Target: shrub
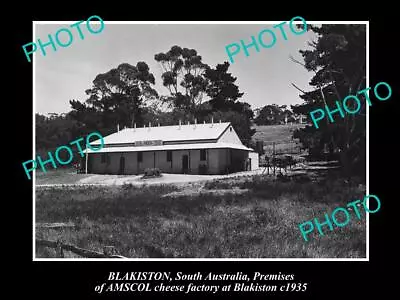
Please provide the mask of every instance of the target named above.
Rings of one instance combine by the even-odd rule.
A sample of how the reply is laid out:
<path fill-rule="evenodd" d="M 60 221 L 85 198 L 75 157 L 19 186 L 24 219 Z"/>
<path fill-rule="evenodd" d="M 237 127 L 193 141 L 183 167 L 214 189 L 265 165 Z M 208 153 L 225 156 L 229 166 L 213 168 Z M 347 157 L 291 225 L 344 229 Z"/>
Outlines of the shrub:
<path fill-rule="evenodd" d="M 219 180 L 212 180 L 214 181 L 209 181 L 205 183 L 204 188 L 207 189 L 232 189 L 235 184 L 235 183 L 229 181 Z"/>
<path fill-rule="evenodd" d="M 149 168 L 145 169 L 144 173 L 144 177 L 160 177 L 161 175 L 161 170 L 158 168 Z"/>

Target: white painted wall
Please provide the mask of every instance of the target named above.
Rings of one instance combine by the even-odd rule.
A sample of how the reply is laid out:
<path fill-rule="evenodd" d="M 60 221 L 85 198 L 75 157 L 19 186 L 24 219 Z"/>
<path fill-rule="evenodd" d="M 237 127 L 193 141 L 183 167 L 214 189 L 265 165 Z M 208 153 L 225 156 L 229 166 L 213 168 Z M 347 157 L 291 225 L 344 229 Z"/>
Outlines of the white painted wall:
<path fill-rule="evenodd" d="M 125 174 L 136 174 L 137 172 L 138 166 L 137 157 L 137 153 L 135 152 L 129 152 L 127 153 L 123 153 L 123 155 L 125 158 Z M 118 160 L 117 154 L 115 157 L 115 160 Z M 118 167 L 119 165 L 119 161 L 117 161 Z"/>
<path fill-rule="evenodd" d="M 138 173 L 142 174 L 143 172 L 144 174 L 144 170 L 148 168 L 154 168 L 154 152 L 142 152 L 142 163 L 141 161 L 138 165 Z"/>
<path fill-rule="evenodd" d="M 240 139 L 232 126 L 230 125 L 228 128 L 219 139 L 218 142 L 229 143 L 238 144 L 242 145 L 242 143 Z"/>
<path fill-rule="evenodd" d="M 162 170 L 162 172 L 167 173 L 171 173 L 172 171 L 172 162 L 168 162 L 167 159 L 167 151 L 157 151 L 156 154 L 156 168 L 158 168 Z"/>
<path fill-rule="evenodd" d="M 200 150 L 190 150 L 190 166 L 191 174 L 199 174 L 199 165 L 201 164 L 205 164 L 208 162 L 206 161 L 200 161 Z"/>
<path fill-rule="evenodd" d="M 207 157 L 208 173 L 211 174 L 217 174 L 220 172 L 219 161 L 219 150 L 221 149 L 207 149 Z"/>
<path fill-rule="evenodd" d="M 137 160 L 138 152 L 111 153 L 107 153 L 110 158 L 110 163 L 101 163 L 101 153 L 96 153 L 90 154 L 91 166 L 91 173 L 100 174 L 118 174 L 120 167 L 120 158 L 122 155 L 125 159 L 125 170 L 124 174 L 143 174 L 145 169 L 154 167 L 154 158 L 155 160 L 155 167 L 160 168 L 163 173 L 182 173 L 182 159 L 183 155 L 188 155 L 189 161 L 189 174 L 199 174 L 199 164 L 206 164 L 208 167 L 208 174 L 223 174 L 226 169 L 231 163 L 231 155 L 233 160 L 240 163 L 247 157 L 247 151 L 224 149 L 206 149 L 206 161 L 200 161 L 200 150 L 172 150 L 172 163 L 167 161 L 167 151 L 159 151 L 143 152 L 143 161 L 139 163 Z"/>
<path fill-rule="evenodd" d="M 249 157 L 251 160 L 251 170 L 255 170 L 259 169 L 259 154 L 256 152 L 249 152 Z"/>

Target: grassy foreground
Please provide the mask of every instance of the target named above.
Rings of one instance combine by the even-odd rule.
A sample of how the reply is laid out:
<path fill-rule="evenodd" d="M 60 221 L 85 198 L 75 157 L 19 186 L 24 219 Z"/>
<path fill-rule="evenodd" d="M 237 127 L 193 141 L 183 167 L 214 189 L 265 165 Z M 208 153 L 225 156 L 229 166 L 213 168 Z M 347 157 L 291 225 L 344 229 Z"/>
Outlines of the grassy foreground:
<path fill-rule="evenodd" d="M 211 190 L 239 188 L 248 190 L 245 194 L 214 195 L 198 193 L 180 196 L 171 196 L 165 195 L 179 189 L 171 185 L 136 187 L 128 185 L 117 187 L 82 187 L 69 190 L 49 189 L 36 191 L 36 222 L 72 222 L 76 226 L 62 229 L 36 228 L 36 237 L 54 241 L 60 238 L 65 242 L 80 247 L 102 252 L 103 246 L 115 246 L 119 254 L 127 257 L 234 258 L 344 258 L 366 257 L 366 247 L 365 214 L 362 209 L 362 219 L 358 220 L 350 212 L 351 220 L 347 226 L 330 231 L 325 227 L 325 237 L 313 233 L 309 242 L 303 240 L 297 225 L 315 217 L 322 221 L 323 214 L 365 195 L 365 186 L 344 183 L 342 179 L 328 179 L 318 182 L 285 182 L 273 181 L 266 177 L 254 176 L 244 178 L 220 180 L 206 183 L 204 189 Z M 54 251 L 38 248 L 35 257 L 54 257 Z"/>
<path fill-rule="evenodd" d="M 67 168 L 60 168 L 54 169 L 49 168 L 48 172 L 44 172 L 39 169 L 35 170 L 36 185 L 49 184 L 77 184 L 81 179 L 86 178 L 91 176 L 91 174 L 77 174 L 76 169 L 71 167 Z"/>

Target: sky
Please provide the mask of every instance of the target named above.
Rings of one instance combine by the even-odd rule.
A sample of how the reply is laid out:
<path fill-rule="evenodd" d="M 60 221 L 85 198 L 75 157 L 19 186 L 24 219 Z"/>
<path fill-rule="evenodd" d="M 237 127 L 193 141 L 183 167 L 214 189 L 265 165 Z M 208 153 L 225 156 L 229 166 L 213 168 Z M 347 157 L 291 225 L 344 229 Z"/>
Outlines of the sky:
<path fill-rule="evenodd" d="M 249 45 L 252 36 L 257 37 L 259 32 L 265 29 L 273 29 L 277 38 L 275 45 L 268 49 L 260 47 L 260 53 L 253 47 L 249 48 L 249 57 L 245 56 L 243 50 L 236 56 L 228 71 L 237 79 L 236 83 L 244 94 L 240 100 L 251 104 L 253 109 L 269 104 L 289 105 L 303 103 L 299 96 L 299 91 L 292 86 L 292 82 L 304 90 L 310 90 L 309 82 L 313 75 L 300 65 L 293 62 L 289 59 L 290 54 L 302 62 L 299 50 L 309 49 L 307 42 L 316 38 L 312 31 L 297 36 L 291 32 L 288 24 L 284 26 L 287 37 L 287 41 L 283 38 L 279 30 L 272 28 L 273 24 L 109 24 L 105 23 L 103 31 L 97 34 L 88 33 L 85 21 L 81 26 L 84 37 L 82 41 L 76 29 L 72 29 L 74 39 L 70 46 L 63 48 L 58 45 L 55 53 L 50 46 L 46 47 L 46 57 L 38 49 L 35 55 L 35 78 L 36 112 L 41 114 L 54 113 L 65 113 L 70 111 L 69 100 L 75 99 L 82 102 L 88 98 L 84 91 L 92 87 L 92 82 L 98 74 L 107 72 L 122 63 L 134 65 L 141 60 L 147 63 L 156 80 L 155 88 L 160 95 L 168 95 L 168 89 L 162 85 L 161 74 L 161 67 L 154 59 L 155 54 L 168 51 L 174 45 L 195 49 L 202 57 L 202 61 L 212 67 L 229 60 L 224 46 L 242 41 Z M 61 24 L 36 24 L 36 41 L 39 37 L 45 44 L 48 40 L 48 34 L 54 35 L 58 30 L 70 25 Z M 58 35 L 63 43 L 67 42 L 66 33 Z M 269 43 L 269 35 L 265 34 L 265 44 Z"/>

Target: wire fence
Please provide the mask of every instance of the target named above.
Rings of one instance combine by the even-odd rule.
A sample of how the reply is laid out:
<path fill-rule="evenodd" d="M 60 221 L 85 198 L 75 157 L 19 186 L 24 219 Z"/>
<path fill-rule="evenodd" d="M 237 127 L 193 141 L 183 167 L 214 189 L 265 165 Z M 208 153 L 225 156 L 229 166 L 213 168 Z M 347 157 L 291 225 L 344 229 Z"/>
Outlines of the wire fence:
<path fill-rule="evenodd" d="M 302 154 L 304 151 L 300 142 L 294 141 L 275 141 L 273 142 L 265 142 L 263 148 L 265 155 L 270 156 L 274 155 L 273 154 L 277 155 L 292 154 Z"/>
<path fill-rule="evenodd" d="M 306 154 L 306 150 L 302 146 L 300 142 L 296 140 L 281 140 L 283 141 L 263 142 L 262 148 L 264 153 L 260 157 L 260 167 L 264 168 L 262 174 L 266 173 L 267 174 L 276 175 L 277 171 L 282 174 L 283 171 L 287 172 L 288 168 L 291 169 L 300 163 L 304 163 L 306 159 L 305 160 L 304 154 Z"/>

